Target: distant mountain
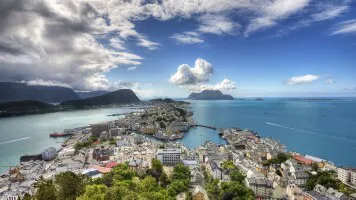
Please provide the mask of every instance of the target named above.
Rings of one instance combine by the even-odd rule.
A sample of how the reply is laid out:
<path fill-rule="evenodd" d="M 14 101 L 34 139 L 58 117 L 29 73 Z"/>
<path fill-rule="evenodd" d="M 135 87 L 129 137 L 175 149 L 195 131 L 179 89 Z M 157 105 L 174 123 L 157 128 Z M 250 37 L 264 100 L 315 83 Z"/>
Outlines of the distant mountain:
<path fill-rule="evenodd" d="M 60 110 L 59 106 L 54 105 L 45 103 L 38 101 L 26 100 L 24 101 L 16 101 L 10 102 L 0 103 L 0 117 L 18 116 L 20 115 L 39 114 L 43 113 L 54 112 Z"/>
<path fill-rule="evenodd" d="M 4 82 L 0 82 L 0 102 L 21 101 L 28 100 L 39 101 L 49 103 L 57 103 L 69 100 L 75 100 L 79 99 L 78 95 L 70 88 L 55 86 L 50 86 L 28 85 L 26 83 Z"/>
<path fill-rule="evenodd" d="M 94 97 L 103 95 L 109 93 L 109 91 L 99 90 L 101 91 L 97 91 L 83 92 L 76 92 L 79 97 L 79 98 L 84 99 Z"/>
<path fill-rule="evenodd" d="M 150 101 L 148 102 L 155 103 L 176 103 L 185 104 L 189 104 L 188 102 L 180 101 L 176 101 L 172 99 L 168 98 L 163 98 L 165 99 L 159 98 L 155 99 L 148 100 Z"/>
<path fill-rule="evenodd" d="M 140 102 L 140 100 L 132 90 L 128 89 L 122 89 L 112 92 L 99 96 L 85 99 L 70 101 L 66 101 L 61 103 L 60 105 L 66 107 L 71 107 L 77 109 L 88 107 L 106 105 L 114 104 L 118 104 L 131 103 Z"/>
<path fill-rule="evenodd" d="M 151 99 L 150 102 L 159 103 L 173 103 L 176 102 L 172 99 L 168 98 L 162 99 L 163 98 L 159 98 L 155 99 Z"/>
<path fill-rule="evenodd" d="M 190 100 L 234 100 L 234 98 L 230 95 L 223 94 L 221 91 L 217 90 L 205 90 L 199 93 L 191 93 L 188 98 Z"/>

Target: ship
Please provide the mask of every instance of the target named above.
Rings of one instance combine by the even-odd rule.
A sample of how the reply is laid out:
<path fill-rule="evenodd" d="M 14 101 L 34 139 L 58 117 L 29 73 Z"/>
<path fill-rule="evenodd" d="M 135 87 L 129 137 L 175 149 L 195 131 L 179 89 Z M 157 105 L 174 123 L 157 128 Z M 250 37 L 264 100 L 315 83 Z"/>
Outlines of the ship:
<path fill-rule="evenodd" d="M 64 137 L 73 135 L 73 133 L 62 133 L 54 132 L 50 134 L 50 137 Z"/>

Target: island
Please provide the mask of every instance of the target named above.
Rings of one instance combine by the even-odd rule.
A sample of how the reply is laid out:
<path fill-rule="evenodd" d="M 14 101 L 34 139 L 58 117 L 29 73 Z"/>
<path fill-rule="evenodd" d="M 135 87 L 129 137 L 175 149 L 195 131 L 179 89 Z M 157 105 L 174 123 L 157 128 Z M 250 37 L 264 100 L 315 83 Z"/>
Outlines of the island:
<path fill-rule="evenodd" d="M 191 93 L 188 97 L 189 100 L 234 100 L 234 99 L 231 95 L 223 94 L 221 91 L 217 90 L 203 90 L 202 92 L 198 93 Z"/>

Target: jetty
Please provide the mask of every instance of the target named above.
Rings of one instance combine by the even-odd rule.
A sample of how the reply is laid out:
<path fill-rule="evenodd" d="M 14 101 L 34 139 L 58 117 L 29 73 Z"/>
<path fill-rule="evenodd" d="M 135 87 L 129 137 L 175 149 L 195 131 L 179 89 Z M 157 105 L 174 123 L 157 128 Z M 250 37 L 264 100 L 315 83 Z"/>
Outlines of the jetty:
<path fill-rule="evenodd" d="M 205 125 L 201 124 L 193 124 L 195 125 L 191 125 L 191 127 L 202 127 L 211 129 L 216 130 L 218 129 L 214 126 Z"/>

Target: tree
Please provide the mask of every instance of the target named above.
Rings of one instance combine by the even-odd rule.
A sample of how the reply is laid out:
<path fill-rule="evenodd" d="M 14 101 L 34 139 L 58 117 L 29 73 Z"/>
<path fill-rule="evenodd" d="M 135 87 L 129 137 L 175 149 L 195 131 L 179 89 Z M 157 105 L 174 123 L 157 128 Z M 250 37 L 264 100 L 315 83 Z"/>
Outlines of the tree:
<path fill-rule="evenodd" d="M 168 192 L 169 196 L 174 197 L 180 193 L 181 192 L 183 192 L 187 190 L 188 188 L 184 181 L 180 180 L 175 180 L 177 181 L 174 181 L 170 184 L 168 188 Z"/>
<path fill-rule="evenodd" d="M 127 164 L 120 164 L 115 167 L 114 166 L 113 173 L 113 179 L 116 180 L 132 180 L 132 179 L 136 174 L 136 172 L 132 170 L 129 169 Z"/>
<path fill-rule="evenodd" d="M 153 158 L 152 161 L 152 170 L 154 170 L 158 172 L 162 172 L 163 170 L 163 166 L 161 161 L 157 159 Z"/>
<path fill-rule="evenodd" d="M 160 190 L 160 186 L 157 184 L 156 179 L 151 176 L 147 176 L 141 181 L 140 182 L 140 190 L 143 192 L 156 192 Z"/>
<path fill-rule="evenodd" d="M 189 182 L 190 170 L 189 172 L 189 167 L 182 165 L 184 164 L 178 163 L 179 164 L 175 165 L 173 170 L 172 177 L 172 181 L 177 180 L 187 180 L 187 178 Z"/>
<path fill-rule="evenodd" d="M 221 164 L 221 165 L 223 169 L 232 170 L 237 168 L 233 163 L 232 161 L 227 160 L 225 161 Z"/>
<path fill-rule="evenodd" d="M 104 185 L 89 185 L 85 187 L 85 191 L 83 195 L 76 199 L 81 200 L 105 200 L 105 198 L 108 188 Z"/>
<path fill-rule="evenodd" d="M 233 199 L 244 200 L 251 200 L 255 199 L 253 191 L 245 186 L 239 182 L 233 181 L 229 182 L 222 182 L 221 185 L 221 193 L 220 195 L 221 197 L 232 196 Z"/>
<path fill-rule="evenodd" d="M 35 183 L 35 187 L 37 190 L 37 191 L 34 197 L 35 197 L 36 200 L 44 200 L 53 199 L 57 199 L 57 191 L 55 185 L 52 180 L 44 180 L 42 177 L 40 180 Z M 25 197 L 26 199 L 26 194 Z M 28 199 L 28 194 L 27 197 Z"/>
<path fill-rule="evenodd" d="M 314 162 L 311 166 L 312 170 L 317 172 L 319 168 L 318 164 Z"/>
<path fill-rule="evenodd" d="M 162 172 L 159 178 L 159 182 L 162 187 L 166 188 L 167 186 L 170 182 L 170 181 L 166 173 L 163 172 L 163 174 Z"/>
<path fill-rule="evenodd" d="M 219 198 L 220 193 L 219 180 L 217 179 L 213 179 L 212 181 L 206 184 L 206 190 L 208 194 L 209 198 L 210 199 L 214 200 L 218 200 Z"/>
<path fill-rule="evenodd" d="M 77 175 L 73 172 L 67 171 L 68 172 L 61 173 L 55 176 L 55 183 L 58 189 L 58 199 L 61 200 L 74 200 L 80 195 L 84 193 L 85 182 L 84 181 L 85 177 L 81 175 Z"/>
<path fill-rule="evenodd" d="M 243 183 L 243 182 L 245 178 L 245 177 L 239 170 L 235 169 L 236 170 L 232 170 L 229 175 L 230 175 L 231 181 L 235 181 L 238 182 Z"/>

